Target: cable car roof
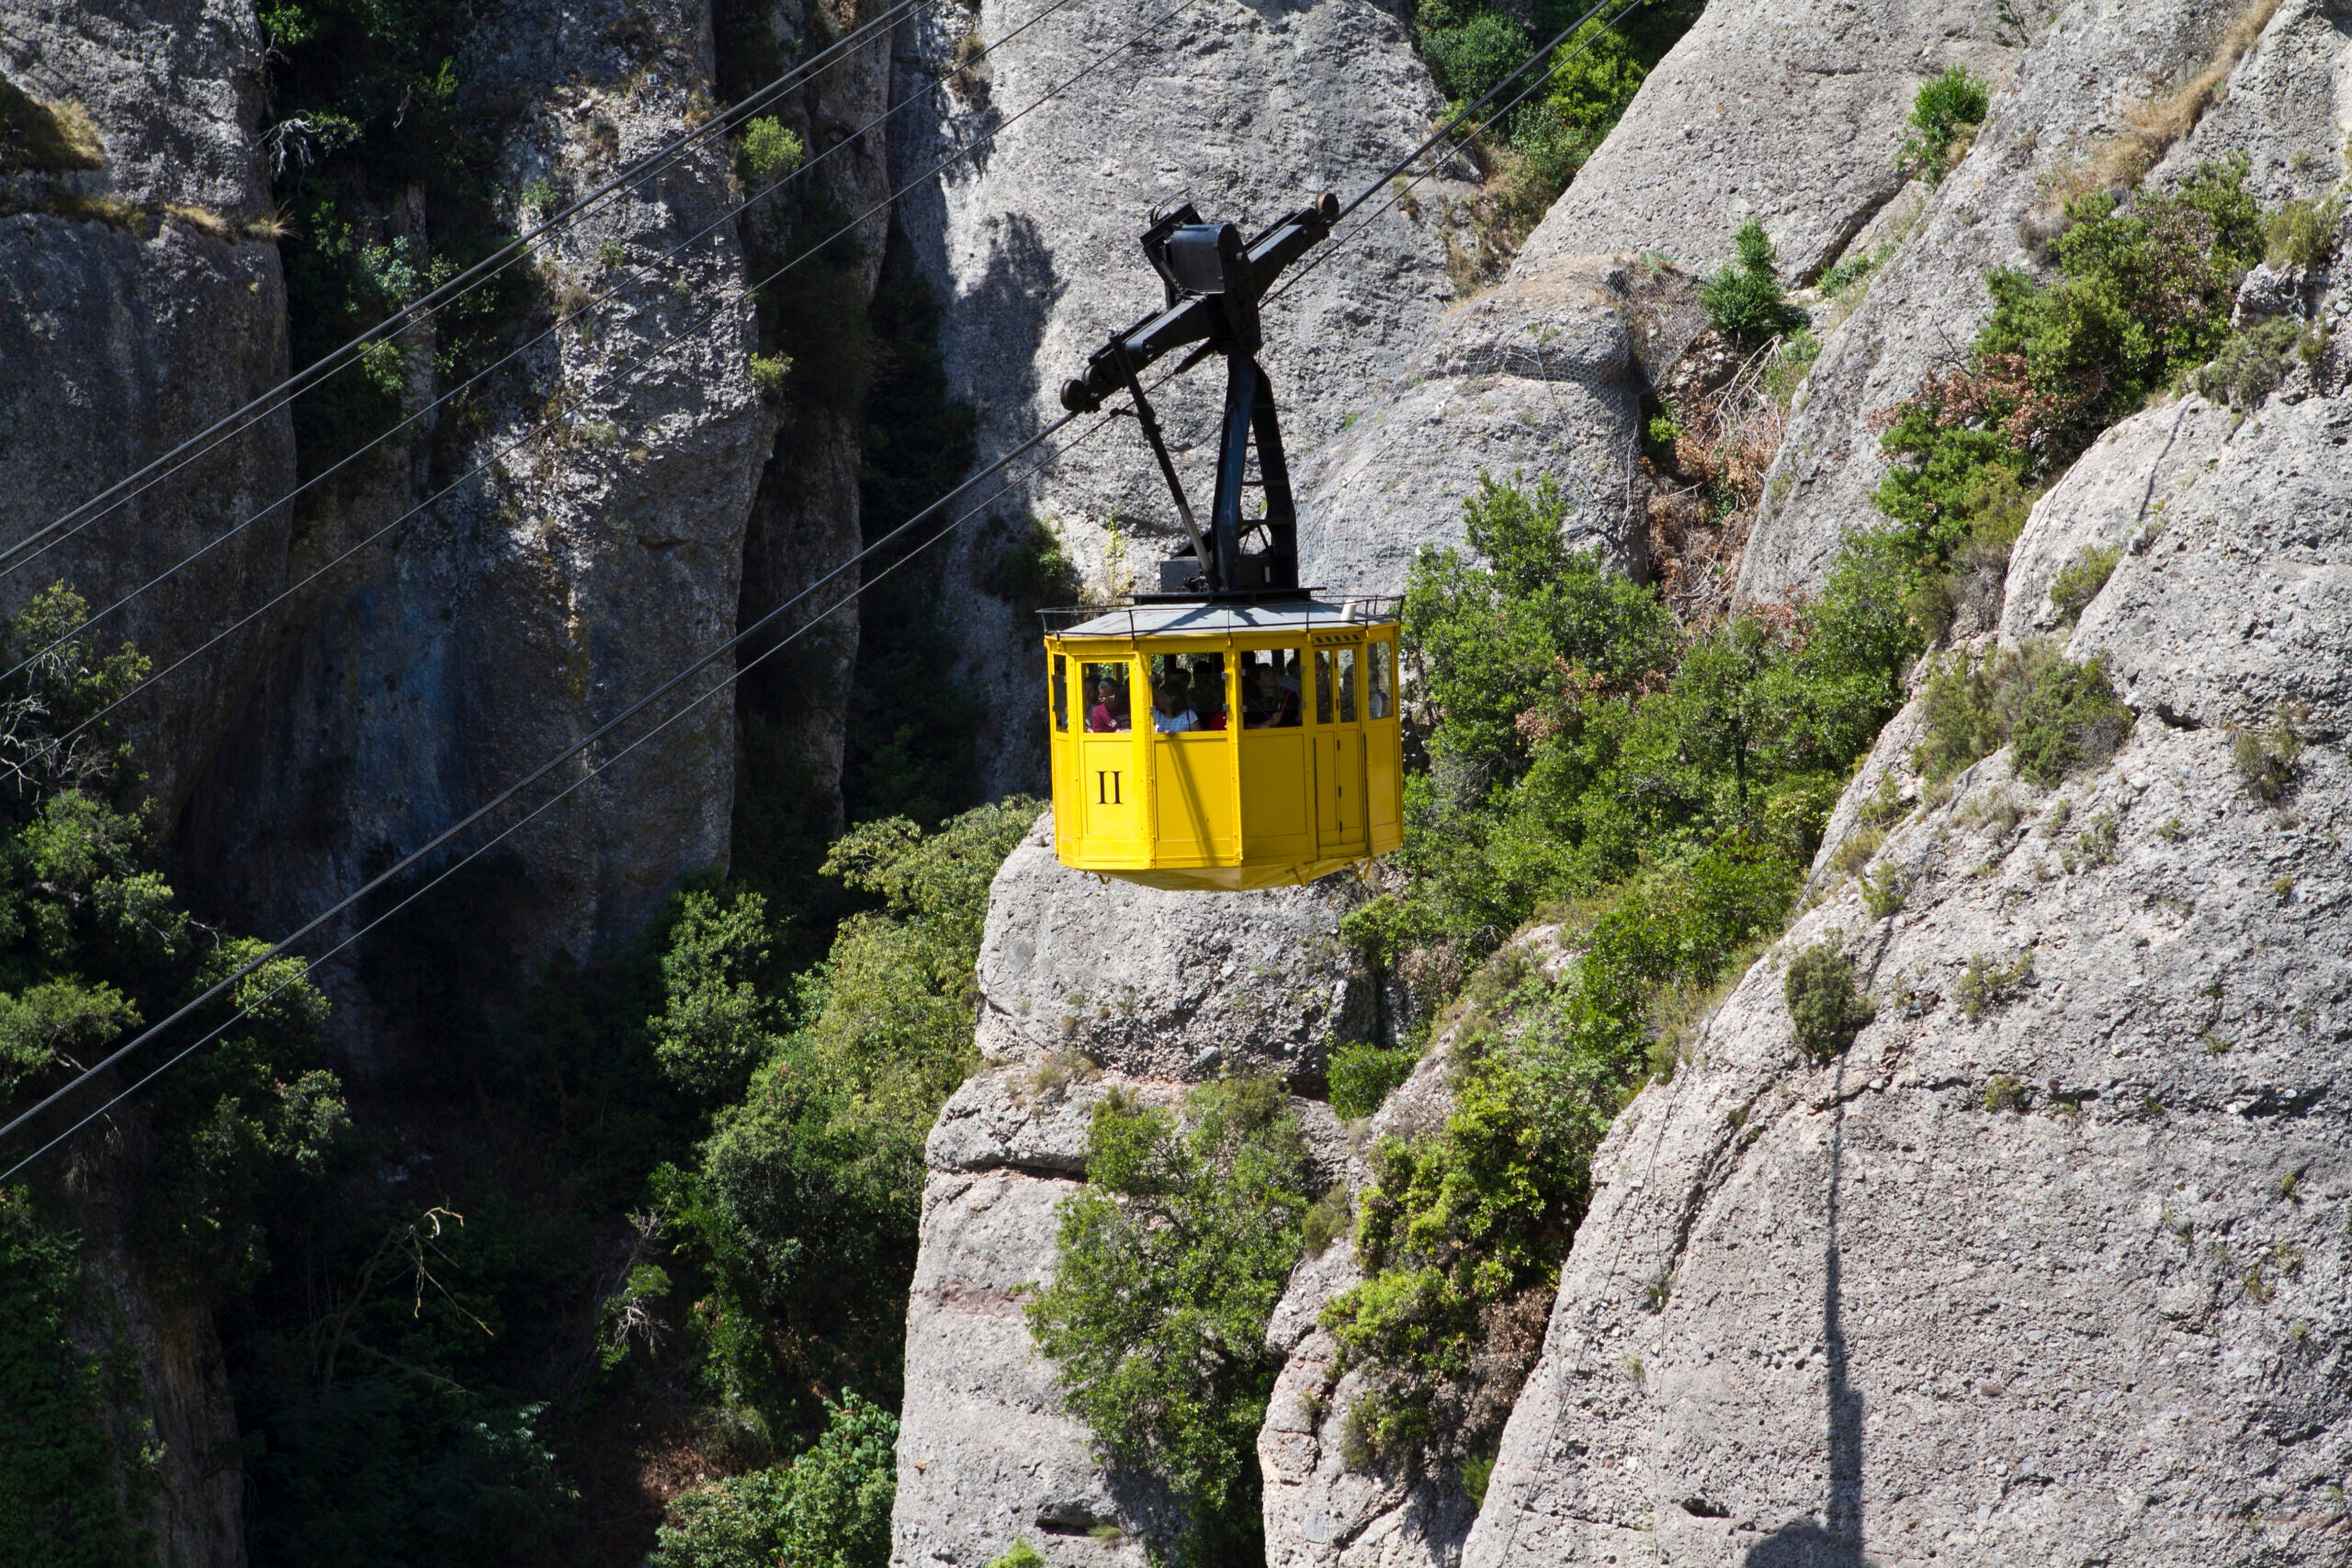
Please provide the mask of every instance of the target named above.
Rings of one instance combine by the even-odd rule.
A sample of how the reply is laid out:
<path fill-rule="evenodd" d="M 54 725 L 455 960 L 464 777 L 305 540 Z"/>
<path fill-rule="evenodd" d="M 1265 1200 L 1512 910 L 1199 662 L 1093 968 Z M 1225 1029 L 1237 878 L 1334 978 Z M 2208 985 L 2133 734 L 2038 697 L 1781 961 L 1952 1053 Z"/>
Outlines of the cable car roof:
<path fill-rule="evenodd" d="M 1311 599 L 1263 602 L 1201 602 L 1136 604 L 1099 611 L 1082 609 L 1041 611 L 1048 635 L 1068 638 L 1098 637 L 1122 638 L 1194 635 L 1222 636 L 1376 625 L 1396 621 L 1402 602 L 1393 597 L 1323 601 Z M 1067 616 L 1075 624 L 1055 625 Z"/>

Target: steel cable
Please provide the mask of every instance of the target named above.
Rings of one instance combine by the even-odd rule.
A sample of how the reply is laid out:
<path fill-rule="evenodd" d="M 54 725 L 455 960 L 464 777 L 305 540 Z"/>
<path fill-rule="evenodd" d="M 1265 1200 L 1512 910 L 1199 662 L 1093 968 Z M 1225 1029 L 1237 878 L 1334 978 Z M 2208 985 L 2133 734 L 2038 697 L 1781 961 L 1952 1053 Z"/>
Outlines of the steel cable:
<path fill-rule="evenodd" d="M 211 538 L 187 555 L 57 637 L 51 643 L 28 654 L 17 665 L 0 675 L 0 682 L 6 681 L 241 534 L 248 527 L 284 506 L 452 400 L 629 286 L 649 276 L 662 263 L 670 261 L 741 213 L 768 198 L 786 184 L 918 100 L 911 96 L 820 154 L 722 213 L 699 231 L 552 322 L 490 365 L 322 470 Z M 327 570 L 495 465 L 503 457 L 564 422 L 560 411 L 414 505 L 322 570 Z M 814 244 L 745 292 L 755 292 L 865 222 L 876 209 L 872 209 Z M 686 340 L 684 333 L 697 324 L 691 323 L 677 333 L 661 339 L 635 360 L 624 363 L 618 369 L 623 374 L 644 366 L 660 349 Z M 1055 1 L 989 49 L 999 48 L 1074 1 Z M 22 559 L 0 570 L 1 579 L 89 526 L 86 521 Z M 174 669 L 220 641 L 223 632 L 173 665 Z M 315 572 L 295 587 L 306 586 L 321 573 Z M 229 629 L 232 631 L 253 618 L 250 615 Z M 904 187 L 888 199 L 904 194 Z"/>
<path fill-rule="evenodd" d="M 799 85 L 872 33 L 888 28 L 927 0 L 902 0 L 894 9 L 858 28 L 709 120 L 637 160 L 608 181 L 481 261 L 288 378 L 113 485 L 24 537 L 0 547 L 0 556 L 11 556 L 71 524 L 79 527 L 109 513 L 290 403 L 293 399 L 355 363 L 367 348 L 393 333 L 423 323 L 458 298 L 482 285 L 520 257 L 534 243 L 618 189 L 640 180 L 700 140 L 737 127 L 792 87 Z M 0 569 L 0 577 L 16 568 Z"/>

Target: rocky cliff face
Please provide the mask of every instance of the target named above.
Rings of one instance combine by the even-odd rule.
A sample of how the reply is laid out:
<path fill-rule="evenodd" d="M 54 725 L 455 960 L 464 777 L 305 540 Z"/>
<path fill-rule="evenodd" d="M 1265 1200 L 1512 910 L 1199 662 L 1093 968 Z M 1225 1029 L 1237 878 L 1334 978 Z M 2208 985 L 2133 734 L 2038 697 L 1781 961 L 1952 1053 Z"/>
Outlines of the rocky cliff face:
<path fill-rule="evenodd" d="M 10 368 L 0 391 L 1 602 L 13 615 L 33 592 L 67 580 L 97 609 L 113 604 L 293 485 L 292 429 L 282 414 L 222 446 L 125 504 L 52 530 L 67 513 L 272 387 L 286 372 L 285 288 L 274 244 L 247 228 L 273 212 L 267 170 L 256 142 L 262 44 L 249 5 L 192 4 L 14 6 L 0 22 L 0 75 L 28 97 L 85 114 L 95 142 L 83 156 L 0 159 L 0 363 Z M 106 647 L 127 637 L 165 663 L 207 639 L 216 606 L 265 600 L 282 582 L 288 521 L 282 512 L 249 528 L 97 628 Z M 143 705 L 134 722 L 160 797 L 175 809 L 213 754 L 259 638 L 247 634 L 198 662 Z"/>
<path fill-rule="evenodd" d="M 1956 366 L 1991 305 L 1984 276 L 1993 267 L 2044 268 L 2039 251 L 2066 195 L 2137 165 L 2160 184 L 2208 158 L 2244 152 L 2253 161 L 2248 187 L 2267 202 L 2320 193 L 2343 176 L 2342 19 L 2331 7 L 2307 0 L 2222 6 L 2184 4 L 2074 4 L 2036 34 L 1966 158 L 1935 192 L 1912 236 L 1874 280 L 1863 303 L 1827 342 L 1791 423 L 1743 568 L 1739 592 L 1759 601 L 1818 581 L 1846 532 L 1873 517 L 1868 498 L 1886 473 L 1874 418 L 1917 389 L 1925 374 Z M 2215 100 L 2200 119 L 2193 110 L 2209 95 Z"/>
<path fill-rule="evenodd" d="M 2345 506 L 2352 401 L 2313 398 L 2236 423 L 2195 402 L 2151 412 L 2112 433 L 2041 507 L 2009 586 L 2015 629 L 2052 554 L 2098 537 L 2113 513 L 2075 499 L 2132 487 L 2166 504 L 2071 635 L 2072 654 L 2105 657 L 2140 721 L 2120 755 L 2050 791 L 2017 780 L 2000 753 L 1932 794 L 1910 772 L 1918 708 L 1896 720 L 1849 791 L 1832 836 L 1858 827 L 1857 804 L 1885 787 L 1907 807 L 1873 863 L 1909 886 L 1898 913 L 1874 919 L 1851 883 L 1833 886 L 1722 1008 L 1689 1065 L 1627 1111 L 1596 1165 L 1596 1201 L 1572 1251 L 1543 1362 L 1514 1415 L 1467 1562 L 1916 1562 L 2067 1552 L 2138 1562 L 2323 1560 L 2338 1506 L 2327 1490 L 2345 1416 L 2325 1374 L 2343 1328 L 2339 1209 L 2352 1188 L 2333 1064 L 2352 1027 L 2346 973 L 2343 644 L 2352 591 Z M 1878 997 L 1878 1015 L 1842 1058 L 1815 1066 L 1795 1051 L 1781 989 L 1788 955 L 1820 941 L 1849 952 Z M 2263 722 L 2298 704 L 2312 737 L 2290 797 L 2266 805 L 2232 766 L 2232 731 Z"/>
<path fill-rule="evenodd" d="M 1058 388 L 1110 334 L 1159 306 L 1159 289 L 1136 244 L 1156 207 L 1190 199 L 1205 216 L 1254 231 L 1328 189 L 1351 196 L 1424 138 L 1441 103 L 1396 14 L 1370 0 L 1330 0 L 1262 10 L 1216 0 L 1134 10 L 1080 6 L 1045 17 L 968 80 L 938 87 L 966 35 L 990 41 L 1037 17 L 1035 8 L 984 5 L 969 17 L 944 9 L 906 28 L 900 93 L 935 94 L 931 118 L 911 109 L 892 153 L 903 184 L 977 138 L 985 148 L 901 203 L 900 218 L 947 312 L 943 344 L 953 389 L 978 410 L 980 458 L 992 460 L 1059 415 Z M 1043 733 L 1034 719 L 1035 621 L 987 589 L 1003 552 L 1038 517 L 1058 533 L 1084 581 L 1097 590 L 1149 587 L 1182 529 L 1138 435 L 1120 423 L 1004 497 L 952 545 L 948 604 L 967 664 L 1001 725 L 983 741 L 989 790 L 1033 786 L 1044 778 Z M 1265 355 L 1294 462 L 1328 443 L 1448 299 L 1442 241 L 1398 211 L 1371 221 L 1267 312 Z M 1212 481 L 1223 378 L 1209 365 L 1154 398 L 1196 507 Z M 1055 101 L 1022 113 L 1067 81 Z"/>
<path fill-rule="evenodd" d="M 257 929 L 283 928 L 471 808 L 724 639 L 736 625 L 746 514 L 775 428 L 747 378 L 753 333 L 723 149 L 703 144 L 648 185 L 561 231 L 538 265 L 553 299 L 604 287 L 603 247 L 647 261 L 716 222 L 710 233 L 600 309 L 591 328 L 566 327 L 530 352 L 524 391 L 497 397 L 481 434 L 437 464 L 424 461 L 424 439 L 327 499 L 290 567 L 304 575 L 390 525 L 393 530 L 291 604 L 238 722 L 248 742 L 212 773 L 190 818 L 190 849 L 210 886 L 244 892 L 240 913 Z M 562 947 L 582 954 L 642 924 L 682 872 L 725 862 L 735 754 L 732 704 L 707 702 L 507 841 L 529 888 L 518 944 L 530 959 Z M 570 29 L 529 5 L 502 8 L 473 34 L 460 79 L 527 102 L 501 151 L 514 190 L 535 180 L 577 190 L 659 145 L 710 92 L 707 9 L 673 6 L 625 36 Z M 524 809 L 581 776 L 576 764 L 533 793 Z M 455 489 L 404 523 L 401 514 L 454 482 Z M 728 671 L 712 667 L 688 691 L 699 694 Z M 598 751 L 609 758 L 641 725 Z"/>
<path fill-rule="evenodd" d="M 1015 851 L 995 880 L 979 970 L 981 1070 L 949 1102 L 928 1143 L 921 1257 L 911 1295 L 891 1562 L 982 1568 L 1023 1539 L 1057 1565 L 1144 1563 L 1143 1536 L 1164 1519 L 1165 1499 L 1095 1460 L 1086 1431 L 1059 1407 L 1051 1368 L 1033 1348 L 1021 1313 L 1028 1290 L 1051 1278 L 1058 1203 L 1082 1182 L 1091 1107 L 1115 1089 L 1173 1105 L 1189 1084 L 1228 1071 L 1273 1073 L 1317 1088 L 1329 1041 L 1365 1032 L 1369 981 L 1336 941 L 1344 892 L 1331 884 L 1249 896 L 1159 892 L 1069 871 L 1054 861 L 1049 818 Z M 1350 1157 L 1329 1110 L 1315 1100 L 1295 1101 L 1327 1179 L 1341 1179 Z"/>

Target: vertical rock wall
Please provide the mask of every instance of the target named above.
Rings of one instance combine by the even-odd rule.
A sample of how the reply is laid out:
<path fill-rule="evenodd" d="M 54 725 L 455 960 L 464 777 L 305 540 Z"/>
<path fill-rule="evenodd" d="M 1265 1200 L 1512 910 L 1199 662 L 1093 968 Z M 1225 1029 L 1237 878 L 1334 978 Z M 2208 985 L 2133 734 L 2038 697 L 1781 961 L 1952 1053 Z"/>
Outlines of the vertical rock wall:
<path fill-rule="evenodd" d="M 549 300 L 584 297 L 628 275 L 603 263 L 606 245 L 652 272 L 527 354 L 517 387 L 502 383 L 481 433 L 429 459 L 424 446 L 384 455 L 328 497 L 292 560 L 297 574 L 322 565 L 480 465 L 489 464 L 289 604 L 240 719 L 245 743 L 209 776 L 183 832 L 201 877 L 254 929 L 285 929 L 590 731 L 727 637 L 737 622 L 746 517 L 775 427 L 747 378 L 754 335 L 724 146 L 706 142 L 542 243 L 537 273 Z M 683 872 L 725 863 L 735 758 L 733 704 L 723 697 L 702 705 L 508 840 L 527 890 L 514 941 L 527 961 L 561 947 L 582 955 L 642 925 Z M 582 191 L 672 137 L 711 92 L 708 9 L 689 0 L 646 13 L 637 28 L 573 28 L 545 6 L 519 2 L 482 17 L 458 71 L 472 94 L 526 102 L 501 152 L 512 190 L 539 180 Z M 560 767 L 498 826 L 614 757 L 650 719 Z M 729 672 L 722 661 L 652 712 L 664 717 Z"/>

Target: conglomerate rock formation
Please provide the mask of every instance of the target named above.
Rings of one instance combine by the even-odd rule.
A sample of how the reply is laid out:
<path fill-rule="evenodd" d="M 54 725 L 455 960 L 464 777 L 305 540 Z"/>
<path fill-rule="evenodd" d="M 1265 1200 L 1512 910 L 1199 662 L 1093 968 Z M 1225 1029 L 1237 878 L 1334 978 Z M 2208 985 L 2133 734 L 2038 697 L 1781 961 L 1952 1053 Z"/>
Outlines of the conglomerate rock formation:
<path fill-rule="evenodd" d="M 1932 791 L 1912 771 L 1918 705 L 1890 726 L 1832 824 L 1816 903 L 1739 986 L 1673 1080 L 1644 1091 L 1595 1161 L 1596 1200 L 1571 1252 L 1544 1359 L 1515 1411 L 1466 1562 L 1911 1562 L 2072 1558 L 2151 1563 L 2332 1561 L 2346 1416 L 2331 1372 L 2345 1334 L 2345 1214 L 2352 1177 L 2336 1066 L 2352 1030 L 2346 812 L 2345 639 L 2352 626 L 2352 400 L 2312 398 L 2238 422 L 2193 400 L 2117 430 L 2041 505 L 2008 584 L 2013 612 L 2046 582 L 2032 563 L 2099 536 L 2100 511 L 2070 526 L 2074 495 L 2131 486 L 2156 493 L 2128 554 L 2069 637 L 2073 656 L 2103 658 L 2139 720 L 2120 753 L 2050 789 L 2015 778 L 2004 750 Z M 1877 1012 L 1844 1056 L 1817 1064 L 1796 1049 L 1782 990 L 1789 957 L 1820 942 L 1851 955 Z M 2233 764 L 2233 739 L 2286 707 L 2312 738 L 2283 800 L 2263 800 Z M 1869 801 L 1891 795 L 1901 814 L 1863 875 L 1908 891 L 1880 917 L 1826 863 Z M 2170 430 L 2174 471 L 2151 462 L 2151 432 Z"/>

